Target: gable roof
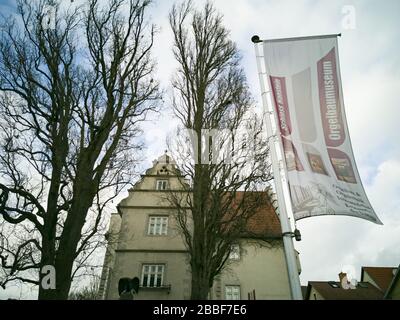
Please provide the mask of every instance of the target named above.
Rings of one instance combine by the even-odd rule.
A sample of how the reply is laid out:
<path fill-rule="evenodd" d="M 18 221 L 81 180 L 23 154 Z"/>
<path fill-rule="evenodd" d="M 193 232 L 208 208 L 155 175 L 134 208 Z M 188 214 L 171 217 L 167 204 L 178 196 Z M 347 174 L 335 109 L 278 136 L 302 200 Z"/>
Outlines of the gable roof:
<path fill-rule="evenodd" d="M 257 207 L 254 213 L 250 217 L 246 223 L 246 229 L 242 236 L 244 238 L 277 239 L 282 239 L 282 231 L 279 218 L 273 206 L 270 201 L 271 196 L 270 191 L 235 191 L 233 196 L 228 190 L 227 194 L 232 197 L 232 202 L 230 205 L 234 208 L 238 206 L 245 196 L 251 199 L 252 196 L 265 195 L 265 201 Z M 140 188 L 140 186 L 146 177 L 176 177 L 183 178 L 183 177 L 177 168 L 174 160 L 166 154 L 153 161 L 153 166 L 147 170 L 129 191 L 133 192 L 140 191 L 153 191 L 151 190 L 144 190 Z M 158 170 L 161 165 L 162 170 L 168 170 L 160 175 Z M 125 198 L 120 202 L 118 206 L 124 205 Z M 189 187 L 187 190 L 181 190 L 184 192 L 191 192 Z"/>
<path fill-rule="evenodd" d="M 342 289 L 340 282 L 326 281 L 313 281 L 309 282 L 305 299 L 309 301 L 312 286 L 324 299 L 331 300 L 381 300 L 383 297 L 383 293 L 377 288 L 373 285 L 367 282 L 360 282 L 355 289 Z M 330 284 L 337 284 L 334 287 Z"/>
<path fill-rule="evenodd" d="M 362 268 L 361 277 L 361 281 L 365 280 L 364 279 L 364 273 L 367 272 L 368 274 L 377 285 L 379 289 L 383 292 L 386 292 L 393 279 L 394 275 L 394 271 L 392 270 L 396 270 L 396 267 L 367 267 L 363 266 Z"/>
<path fill-rule="evenodd" d="M 247 222 L 247 234 L 244 234 L 243 237 L 268 238 L 282 238 L 282 231 L 280 221 L 278 216 L 273 206 L 270 201 L 266 201 L 262 204 L 261 204 L 249 218 Z M 247 192 L 237 191 L 235 196 L 237 201 L 240 202 L 246 192 L 246 194 L 256 193 L 254 192 Z M 260 192 L 265 194 L 266 199 L 268 199 L 268 192 Z"/>
<path fill-rule="evenodd" d="M 247 225 L 248 231 L 256 236 L 264 237 L 269 238 L 282 238 L 282 231 L 280 222 L 278 217 L 276 213 L 271 205 L 266 205 L 259 208 L 255 213 L 255 214 L 250 217 Z"/>
<path fill-rule="evenodd" d="M 392 291 L 394 289 L 396 285 L 400 280 L 400 265 L 399 265 L 393 278 L 390 285 L 389 286 L 385 294 L 385 299 L 389 298 L 390 300 Z"/>

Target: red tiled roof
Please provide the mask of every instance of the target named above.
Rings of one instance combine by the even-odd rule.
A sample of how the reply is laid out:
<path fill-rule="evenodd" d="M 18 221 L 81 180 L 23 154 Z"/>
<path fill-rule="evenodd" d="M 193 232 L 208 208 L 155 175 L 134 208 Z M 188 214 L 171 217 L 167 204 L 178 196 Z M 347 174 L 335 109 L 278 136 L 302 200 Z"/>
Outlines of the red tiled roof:
<path fill-rule="evenodd" d="M 255 234 L 259 236 L 274 237 L 280 237 L 282 233 L 281 228 L 280 222 L 278 217 L 271 204 L 260 207 L 254 215 L 252 215 L 248 222 L 248 231 Z"/>
<path fill-rule="evenodd" d="M 270 202 L 266 201 L 265 204 L 260 205 L 254 214 L 252 214 L 247 223 L 247 231 L 254 236 L 259 237 L 272 238 L 281 237 L 282 233 L 280 221 L 278 216 Z M 236 192 L 236 199 L 242 199 L 244 192 Z M 267 198 L 268 196 L 266 192 L 265 193 L 266 200 Z"/>
<path fill-rule="evenodd" d="M 359 283 L 355 289 L 343 289 L 339 282 L 323 282 L 313 281 L 309 282 L 307 292 L 306 299 L 312 300 L 315 298 L 309 296 L 311 292 L 311 287 L 313 287 L 324 299 L 329 300 L 379 300 L 383 299 L 383 293 L 373 285 L 367 282 L 363 282 Z M 338 287 L 333 287 L 330 283 L 335 283 Z"/>
<path fill-rule="evenodd" d="M 368 274 L 372 279 L 378 286 L 381 291 L 386 292 L 395 274 L 393 270 L 396 270 L 396 267 L 362 267 L 362 281 L 364 277 L 364 272 L 367 272 Z"/>

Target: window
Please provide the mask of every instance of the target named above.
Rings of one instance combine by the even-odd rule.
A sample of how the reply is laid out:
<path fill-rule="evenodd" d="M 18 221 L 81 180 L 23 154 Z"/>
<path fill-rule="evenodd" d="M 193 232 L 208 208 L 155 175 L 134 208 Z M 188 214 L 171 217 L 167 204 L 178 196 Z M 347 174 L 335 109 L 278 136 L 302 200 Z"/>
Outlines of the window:
<path fill-rule="evenodd" d="M 225 286 L 225 300 L 240 300 L 240 286 L 236 285 L 227 285 L 229 286 Z"/>
<path fill-rule="evenodd" d="M 159 190 L 167 190 L 168 188 L 168 180 L 157 180 L 156 189 Z"/>
<path fill-rule="evenodd" d="M 142 270 L 142 279 L 141 283 L 142 287 L 160 287 L 163 285 L 164 271 L 164 265 L 148 264 L 144 264 Z"/>
<path fill-rule="evenodd" d="M 240 258 L 240 246 L 237 244 L 235 244 L 231 246 L 229 255 L 229 259 L 234 260 L 239 260 Z"/>
<path fill-rule="evenodd" d="M 340 285 L 337 283 L 333 281 L 328 281 L 329 285 L 334 288 L 340 288 Z"/>
<path fill-rule="evenodd" d="M 148 231 L 148 235 L 167 235 L 168 223 L 168 217 L 166 216 L 150 216 L 149 220 Z"/>

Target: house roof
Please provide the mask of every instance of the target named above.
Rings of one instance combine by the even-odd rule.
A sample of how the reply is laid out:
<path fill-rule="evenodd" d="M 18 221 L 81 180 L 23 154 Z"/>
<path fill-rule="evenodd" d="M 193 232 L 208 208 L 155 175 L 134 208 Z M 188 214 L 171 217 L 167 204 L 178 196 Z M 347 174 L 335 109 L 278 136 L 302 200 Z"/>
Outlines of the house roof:
<path fill-rule="evenodd" d="M 362 266 L 361 280 L 364 280 L 364 273 L 367 272 L 368 274 L 377 285 L 382 292 L 386 292 L 393 279 L 395 272 L 397 268 L 395 267 L 368 267 Z"/>
<path fill-rule="evenodd" d="M 247 222 L 247 230 L 248 234 L 255 237 L 266 238 L 282 238 L 282 231 L 280 221 L 278 216 L 274 208 L 268 200 L 261 204 L 249 218 Z M 241 200 L 245 192 L 236 192 L 236 198 L 239 202 Z M 265 199 L 268 199 L 268 195 L 266 191 L 261 193 L 265 193 Z M 247 194 L 252 193 L 254 194 L 256 192 L 246 192 Z"/>
<path fill-rule="evenodd" d="M 266 191 L 236 191 L 231 204 L 233 208 L 239 205 L 246 194 L 251 200 L 251 196 L 265 195 L 263 203 L 255 211 L 250 217 L 247 222 L 246 230 L 243 235 L 243 238 L 262 238 L 266 239 L 277 238 L 282 238 L 282 231 L 280 221 L 278 216 L 270 201 L 270 193 Z M 170 165 L 168 174 L 162 175 L 166 177 L 182 177 L 176 166 L 176 162 L 166 153 L 153 162 L 153 167 L 146 170 L 146 174 L 142 175 L 142 179 L 135 183 L 135 186 L 129 190 L 134 192 L 139 191 L 150 191 L 148 190 L 138 190 L 141 188 L 137 188 L 142 182 L 145 177 L 152 176 L 158 176 L 156 169 L 157 164 L 168 164 Z M 187 190 L 183 190 L 184 192 L 188 192 Z"/>
<path fill-rule="evenodd" d="M 387 298 L 391 298 L 391 293 L 392 291 L 400 280 L 400 265 L 399 265 L 396 271 L 395 275 L 392 280 L 391 283 L 388 288 L 385 294 L 385 299 Z"/>
<path fill-rule="evenodd" d="M 307 293 L 305 299 L 310 299 L 311 288 L 313 287 L 324 299 L 331 300 L 381 300 L 383 297 L 383 293 L 373 285 L 367 282 L 360 282 L 355 289 L 343 289 L 339 282 L 330 281 L 326 282 L 313 281 L 308 283 Z"/>
<path fill-rule="evenodd" d="M 281 237 L 282 235 L 281 225 L 278 217 L 276 213 L 271 205 L 266 205 L 259 208 L 255 213 L 255 214 L 250 217 L 247 227 L 249 232 L 259 236 L 263 236 L 273 238 L 277 237 Z"/>

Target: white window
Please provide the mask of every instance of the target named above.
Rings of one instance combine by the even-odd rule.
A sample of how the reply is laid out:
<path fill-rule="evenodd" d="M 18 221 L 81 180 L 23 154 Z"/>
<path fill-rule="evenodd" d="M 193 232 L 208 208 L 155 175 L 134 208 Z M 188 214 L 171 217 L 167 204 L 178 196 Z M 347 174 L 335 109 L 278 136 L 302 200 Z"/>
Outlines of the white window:
<path fill-rule="evenodd" d="M 163 285 L 164 273 L 164 265 L 150 264 L 144 264 L 142 268 L 142 279 L 141 283 L 142 287 L 160 287 Z"/>
<path fill-rule="evenodd" d="M 236 285 L 227 285 L 229 286 L 225 286 L 225 300 L 240 300 L 240 286 Z"/>
<path fill-rule="evenodd" d="M 240 246 L 237 244 L 235 244 L 231 246 L 229 255 L 229 259 L 234 260 L 239 260 L 240 258 Z"/>
<path fill-rule="evenodd" d="M 157 180 L 157 182 L 156 186 L 157 190 L 167 190 L 168 188 L 168 180 Z"/>
<path fill-rule="evenodd" d="M 168 225 L 168 217 L 166 216 L 150 216 L 149 219 L 148 231 L 148 235 L 167 235 Z"/>

